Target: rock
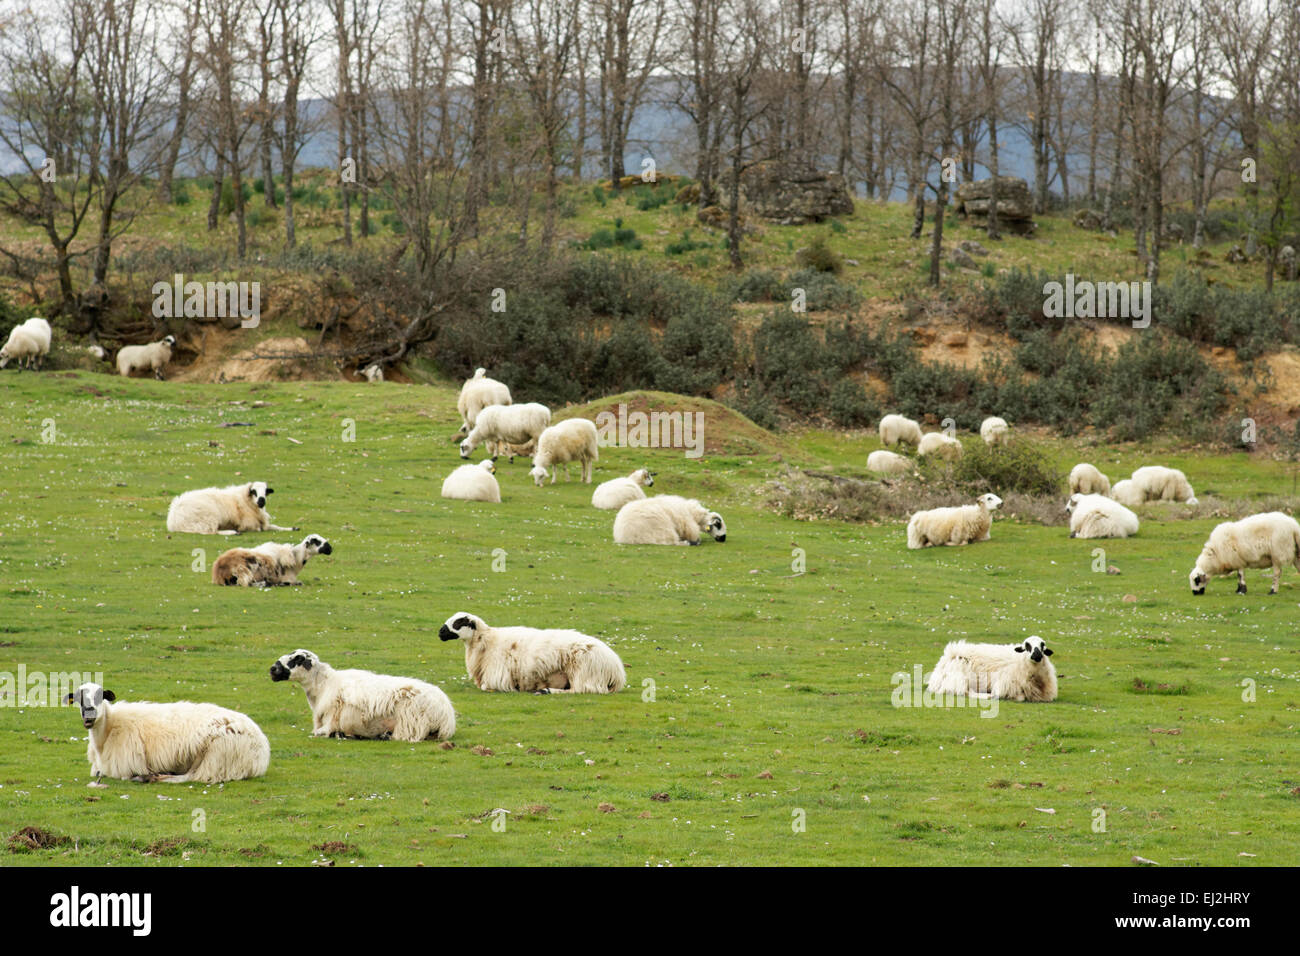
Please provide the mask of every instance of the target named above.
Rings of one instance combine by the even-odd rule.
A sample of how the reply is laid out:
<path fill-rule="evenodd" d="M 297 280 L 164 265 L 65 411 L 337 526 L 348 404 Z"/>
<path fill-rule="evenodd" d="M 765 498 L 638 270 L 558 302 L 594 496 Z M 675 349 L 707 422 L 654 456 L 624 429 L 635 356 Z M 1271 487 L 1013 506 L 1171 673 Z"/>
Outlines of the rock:
<path fill-rule="evenodd" d="M 968 252 L 959 247 L 953 250 L 949 258 L 950 263 L 956 267 L 968 269 L 978 269 L 978 265 Z"/>
<path fill-rule="evenodd" d="M 944 336 L 943 345 L 954 348 L 965 348 L 967 345 L 967 334 L 963 332 L 953 332 Z"/>
<path fill-rule="evenodd" d="M 1184 241 L 1185 235 L 1183 227 L 1178 222 L 1169 222 L 1164 224 L 1163 235 L 1167 241 L 1180 243 Z"/>
<path fill-rule="evenodd" d="M 1247 261 L 1247 257 L 1240 244 L 1233 244 L 1225 254 L 1224 258 L 1226 262 L 1233 263 L 1243 263 Z"/>
<path fill-rule="evenodd" d="M 843 176 L 835 172 L 821 171 L 807 163 L 769 161 L 757 163 L 741 174 L 741 187 L 748 208 L 754 215 L 785 225 L 793 225 L 820 222 L 830 216 L 853 214 L 854 205 Z"/>
<path fill-rule="evenodd" d="M 722 229 L 727 227 L 729 213 L 720 206 L 712 204 L 697 211 L 697 220 L 705 226 Z"/>
<path fill-rule="evenodd" d="M 1103 217 L 1101 213 L 1095 210 L 1085 208 L 1075 211 L 1072 222 L 1075 227 L 1091 231 L 1099 231 L 1102 229 Z"/>
<path fill-rule="evenodd" d="M 699 183 L 694 183 L 680 189 L 674 197 L 674 201 L 680 204 L 695 205 L 699 200 L 701 188 Z"/>
<path fill-rule="evenodd" d="M 958 248 L 963 251 L 973 256 L 985 256 L 989 255 L 989 250 L 976 241 L 972 240 L 964 240 L 959 243 Z"/>
<path fill-rule="evenodd" d="M 935 332 L 918 327 L 910 327 L 904 330 L 904 331 L 912 336 L 917 343 L 922 346 L 927 346 L 933 343 L 937 337 Z"/>
<path fill-rule="evenodd" d="M 999 176 L 997 182 L 997 207 L 999 227 L 1011 232 L 1024 235 L 1032 233 L 1036 227 L 1032 219 L 1032 203 L 1027 182 L 1019 177 Z M 958 215 L 976 220 L 979 225 L 986 224 L 993 187 L 993 180 L 989 178 L 960 184 L 957 190 L 955 208 Z"/>

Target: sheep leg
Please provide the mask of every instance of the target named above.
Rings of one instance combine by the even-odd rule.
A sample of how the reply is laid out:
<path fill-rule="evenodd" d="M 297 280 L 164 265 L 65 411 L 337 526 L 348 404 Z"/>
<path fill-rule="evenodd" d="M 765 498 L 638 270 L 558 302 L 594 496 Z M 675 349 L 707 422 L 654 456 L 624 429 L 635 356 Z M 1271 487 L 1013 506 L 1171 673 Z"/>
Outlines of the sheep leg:
<path fill-rule="evenodd" d="M 1238 569 L 1237 573 L 1238 579 L 1238 583 L 1236 593 L 1241 594 L 1246 594 L 1247 592 L 1244 569 Z"/>
<path fill-rule="evenodd" d="M 1270 594 L 1278 594 L 1280 583 L 1281 569 L 1280 565 L 1274 563 L 1273 568 L 1273 579 Z"/>

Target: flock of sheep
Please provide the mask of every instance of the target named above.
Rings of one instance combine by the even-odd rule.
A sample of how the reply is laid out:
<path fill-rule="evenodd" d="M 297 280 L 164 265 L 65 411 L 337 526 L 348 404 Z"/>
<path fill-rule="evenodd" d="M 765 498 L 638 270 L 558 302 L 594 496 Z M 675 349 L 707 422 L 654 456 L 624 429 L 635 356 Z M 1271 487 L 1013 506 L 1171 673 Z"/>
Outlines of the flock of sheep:
<path fill-rule="evenodd" d="M 50 350 L 52 342 L 52 329 L 48 321 L 40 317 L 32 317 L 12 329 L 4 346 L 0 348 L 0 369 L 5 368 L 10 361 L 14 361 L 17 368 L 39 370 Z M 167 335 L 162 339 L 148 344 L 123 346 L 116 352 L 115 363 L 120 375 L 128 378 L 133 372 L 148 371 L 161 381 L 163 370 L 170 362 L 176 341 L 175 336 Z M 99 345 L 84 346 L 85 351 L 100 360 L 107 360 L 109 354 Z"/>

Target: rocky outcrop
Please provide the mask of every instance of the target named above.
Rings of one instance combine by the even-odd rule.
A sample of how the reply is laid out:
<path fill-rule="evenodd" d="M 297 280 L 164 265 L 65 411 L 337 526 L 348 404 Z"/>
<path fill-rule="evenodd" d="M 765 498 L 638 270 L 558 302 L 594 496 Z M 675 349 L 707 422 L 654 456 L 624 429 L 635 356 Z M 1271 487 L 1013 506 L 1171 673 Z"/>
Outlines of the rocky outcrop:
<path fill-rule="evenodd" d="M 844 177 L 837 173 L 819 170 L 807 164 L 779 162 L 764 162 L 753 166 L 741 174 L 741 185 L 747 207 L 753 215 L 785 225 L 793 225 L 819 222 L 830 216 L 852 214 L 854 207 Z"/>
<path fill-rule="evenodd" d="M 1008 232 L 1025 235 L 1032 233 L 1036 227 L 1032 217 L 1032 202 L 1027 182 L 1022 178 L 1003 176 L 997 179 L 997 211 L 999 228 Z M 987 219 L 994 182 L 990 178 L 958 185 L 955 207 L 957 214 L 973 220 L 978 224 L 984 224 Z"/>

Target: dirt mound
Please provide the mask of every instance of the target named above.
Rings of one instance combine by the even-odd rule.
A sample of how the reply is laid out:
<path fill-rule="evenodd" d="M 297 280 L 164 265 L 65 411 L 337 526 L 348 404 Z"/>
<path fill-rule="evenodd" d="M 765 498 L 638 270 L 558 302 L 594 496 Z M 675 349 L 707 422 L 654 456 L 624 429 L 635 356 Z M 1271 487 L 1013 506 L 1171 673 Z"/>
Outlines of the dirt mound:
<path fill-rule="evenodd" d="M 179 381 L 216 382 L 249 382 L 319 380 L 337 380 L 345 378 L 330 361 L 312 356 L 313 348 L 303 337 L 280 337 L 264 339 L 232 356 L 227 356 L 239 333 L 210 329 L 198 358 L 194 363 L 181 369 L 170 377 Z"/>
<path fill-rule="evenodd" d="M 639 426 L 650 439 L 650 447 L 673 447 L 679 434 L 698 443 L 702 440 L 704 455 L 740 456 L 787 454 L 792 450 L 788 442 L 754 423 L 737 411 L 710 399 L 653 391 L 632 391 L 557 410 L 554 421 L 580 417 L 592 420 L 599 428 L 624 429 L 628 444 L 632 445 Z M 691 423 L 689 432 L 685 425 L 688 415 Z M 611 417 L 598 417 L 607 412 Z"/>

